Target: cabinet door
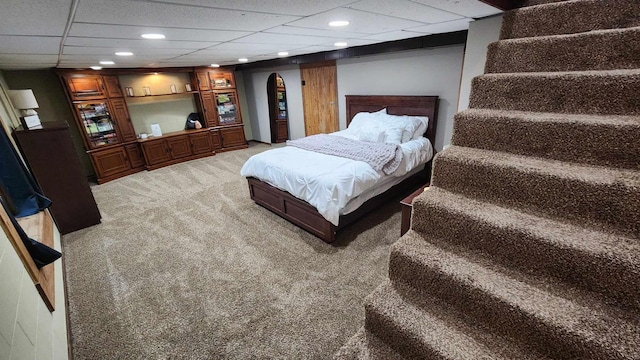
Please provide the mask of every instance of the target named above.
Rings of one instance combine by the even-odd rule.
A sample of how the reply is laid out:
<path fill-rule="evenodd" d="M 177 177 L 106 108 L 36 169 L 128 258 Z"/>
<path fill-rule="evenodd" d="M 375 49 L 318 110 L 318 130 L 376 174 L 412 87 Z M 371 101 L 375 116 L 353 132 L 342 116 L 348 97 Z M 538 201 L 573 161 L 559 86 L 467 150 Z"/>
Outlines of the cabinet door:
<path fill-rule="evenodd" d="M 138 143 L 131 144 L 125 145 L 125 149 L 126 151 L 132 168 L 136 168 L 143 167 L 145 164 L 143 155 Z"/>
<path fill-rule="evenodd" d="M 171 153 L 164 140 L 150 140 L 146 141 L 141 144 L 146 162 L 149 166 L 158 164 L 172 160 L 171 159 Z"/>
<path fill-rule="evenodd" d="M 103 84 L 101 76 L 97 75 L 73 74 L 75 75 L 65 75 L 64 78 L 72 98 L 72 100 L 85 100 L 102 99 L 106 97 L 104 84 Z"/>
<path fill-rule="evenodd" d="M 206 122 L 206 126 L 209 127 L 216 126 L 217 124 L 216 117 L 217 119 L 216 112 L 216 107 L 214 99 L 214 94 L 211 92 L 203 92 L 199 95 L 201 95 L 202 102 L 202 106 L 204 113 L 204 117 Z M 205 124 L 202 125 L 205 126 Z"/>
<path fill-rule="evenodd" d="M 80 128 L 84 129 L 83 133 L 87 146 L 91 149 L 93 149 L 121 142 L 120 134 L 117 130 L 117 125 L 110 112 L 108 104 L 105 99 L 104 101 L 95 100 L 89 101 L 75 102 L 73 105 L 77 113 L 77 118 L 80 122 Z"/>
<path fill-rule="evenodd" d="M 210 133 L 211 140 L 212 142 L 213 150 L 217 150 L 222 148 L 222 144 L 220 136 L 220 131 L 218 130 L 211 130 Z"/>
<path fill-rule="evenodd" d="M 243 127 L 239 126 L 238 127 L 222 128 L 220 130 L 222 141 L 222 148 L 230 147 L 246 145 L 246 141 Z"/>
<path fill-rule="evenodd" d="M 237 92 L 234 90 L 229 91 L 214 91 L 214 97 L 217 114 L 217 125 L 225 125 L 238 124 L 242 123 L 238 102 Z"/>
<path fill-rule="evenodd" d="M 186 135 L 182 135 L 180 136 L 174 136 L 166 139 L 167 143 L 170 150 L 172 160 L 173 159 L 177 159 L 185 157 L 191 155 L 191 148 L 188 136 Z"/>
<path fill-rule="evenodd" d="M 222 89 L 235 88 L 235 81 L 233 72 L 225 71 L 209 71 L 209 76 L 211 83 L 213 89 Z"/>
<path fill-rule="evenodd" d="M 196 79 L 198 83 L 198 89 L 201 91 L 205 90 L 209 90 L 211 89 L 210 84 L 210 80 L 208 74 L 208 72 L 196 72 Z"/>
<path fill-rule="evenodd" d="M 195 133 L 189 135 L 189 139 L 191 146 L 192 152 L 195 156 L 195 154 L 211 153 L 213 150 L 213 146 L 211 136 L 208 132 L 204 131 L 204 132 Z"/>
<path fill-rule="evenodd" d="M 276 123 L 277 135 L 276 142 L 283 142 L 287 140 L 288 138 L 288 134 L 287 121 L 285 120 L 277 120 Z"/>
<path fill-rule="evenodd" d="M 109 101 L 111 106 L 111 114 L 116 123 L 118 129 L 123 140 L 124 141 L 132 141 L 136 140 L 135 130 L 134 130 L 125 100 L 122 98 L 114 98 Z"/>
<path fill-rule="evenodd" d="M 107 95 L 111 98 L 118 97 L 123 97 L 123 93 L 122 93 L 119 81 L 117 76 L 103 76 L 103 80 L 106 90 Z"/>
<path fill-rule="evenodd" d="M 95 168 L 98 178 L 104 178 L 115 175 L 130 170 L 131 166 L 128 160 L 126 150 L 121 146 L 113 148 L 94 151 L 90 153 L 91 158 Z"/>

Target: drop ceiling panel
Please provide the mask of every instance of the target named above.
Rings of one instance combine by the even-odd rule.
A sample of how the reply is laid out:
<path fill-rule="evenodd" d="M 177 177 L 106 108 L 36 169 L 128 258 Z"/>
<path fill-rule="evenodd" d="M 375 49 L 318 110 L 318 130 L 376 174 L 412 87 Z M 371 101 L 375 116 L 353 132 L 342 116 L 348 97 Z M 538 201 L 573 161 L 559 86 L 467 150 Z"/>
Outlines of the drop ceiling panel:
<path fill-rule="evenodd" d="M 336 38 L 318 37 L 284 34 L 262 33 L 255 33 L 257 34 L 250 35 L 234 41 L 236 43 L 276 44 L 289 45 L 315 45 L 330 42 L 334 42 Z"/>
<path fill-rule="evenodd" d="M 136 26 L 112 25 L 80 23 L 74 23 L 71 28 L 68 36 L 79 37 L 102 38 L 140 39 L 140 35 L 146 33 L 161 33 L 166 35 L 166 40 L 175 41 L 198 41 L 217 42 L 228 41 L 251 34 L 253 32 L 243 31 L 221 30 L 207 30 L 183 28 L 174 28 L 156 27 L 150 26 L 146 27 Z M 190 24 L 182 24 L 187 26 Z"/>
<path fill-rule="evenodd" d="M 450 12 L 462 15 L 466 17 L 478 18 L 501 13 L 503 11 L 477 0 L 412 0 L 412 1 Z"/>
<path fill-rule="evenodd" d="M 366 36 L 370 34 L 353 32 L 349 31 L 317 29 L 284 25 L 276 27 L 263 31 L 265 33 L 289 34 L 293 35 L 308 36 L 313 36 L 331 38 L 356 38 Z"/>
<path fill-rule="evenodd" d="M 298 19 L 300 17 L 243 11 L 214 9 L 212 8 L 150 2 L 115 0 L 106 1 L 102 0 L 84 0 L 79 3 L 75 19 L 76 22 L 97 23 L 123 25 L 171 27 L 183 28 L 187 26 L 191 28 L 208 29 L 231 29 L 245 31 L 259 31 L 291 21 Z"/>
<path fill-rule="evenodd" d="M 0 35 L 0 47 L 3 53 L 26 54 L 50 54 L 57 55 L 59 52 L 60 43 L 62 39 L 61 37 L 46 37 L 24 36 L 4 36 Z"/>
<path fill-rule="evenodd" d="M 19 63 L 29 64 L 56 63 L 58 59 L 58 55 L 37 55 L 15 54 L 0 54 L 0 63 L 10 63 L 21 64 Z"/>
<path fill-rule="evenodd" d="M 205 42 L 183 41 L 151 40 L 115 39 L 76 37 L 69 37 L 64 45 L 73 46 L 98 47 L 113 47 L 133 49 L 144 49 L 143 52 L 150 48 L 171 49 L 189 49 L 196 50 L 206 48 L 220 43 L 218 42 Z"/>
<path fill-rule="evenodd" d="M 120 51 L 128 51 L 129 49 L 122 48 L 100 47 L 93 47 L 71 46 L 64 46 L 63 54 L 74 54 L 97 55 L 107 55 L 114 56 L 115 52 Z M 168 55 L 173 54 L 178 55 L 186 53 L 191 50 L 175 49 L 145 49 L 143 53 L 138 53 L 137 55 L 134 51 L 134 56 L 155 55 Z M 116 57 L 119 58 L 129 58 L 127 57 Z"/>
<path fill-rule="evenodd" d="M 279 14 L 302 16 L 308 16 L 313 14 L 330 10 L 353 2 L 355 0 L 325 0 L 321 1 L 315 0 L 225 0 L 218 0 L 214 1 L 208 0 L 167 0 L 162 2 L 171 3 L 184 4 L 218 8 L 223 9 L 230 9 Z"/>
<path fill-rule="evenodd" d="M 454 13 L 441 10 L 411 1 L 407 0 L 396 0 L 392 1 L 384 0 L 364 0 L 348 6 L 351 8 L 393 17 L 408 19 L 425 23 L 434 23 L 459 19 L 465 17 Z"/>
<path fill-rule="evenodd" d="M 2 0 L 0 15 L 0 35 L 38 35 L 61 36 L 63 35 L 68 17 L 71 4 L 71 0 Z"/>
<path fill-rule="evenodd" d="M 381 15 L 368 12 L 344 8 L 340 8 L 304 18 L 300 20 L 290 22 L 288 25 L 302 27 L 321 29 L 330 29 L 328 22 L 339 19 L 350 21 L 348 28 L 349 31 L 362 33 L 373 34 L 389 31 L 395 31 L 417 26 L 424 25 L 424 22 L 419 22 Z"/>
<path fill-rule="evenodd" d="M 404 39 L 423 36 L 427 35 L 427 34 L 419 32 L 408 31 L 402 30 L 404 31 L 399 31 L 383 33 L 369 36 L 363 39 L 378 41 L 391 41 L 400 39 Z"/>
<path fill-rule="evenodd" d="M 408 30 L 416 32 L 433 33 L 444 33 L 463 30 L 467 30 L 469 26 L 469 22 L 474 19 L 466 18 L 464 19 L 441 23 L 418 27 L 412 28 Z"/>

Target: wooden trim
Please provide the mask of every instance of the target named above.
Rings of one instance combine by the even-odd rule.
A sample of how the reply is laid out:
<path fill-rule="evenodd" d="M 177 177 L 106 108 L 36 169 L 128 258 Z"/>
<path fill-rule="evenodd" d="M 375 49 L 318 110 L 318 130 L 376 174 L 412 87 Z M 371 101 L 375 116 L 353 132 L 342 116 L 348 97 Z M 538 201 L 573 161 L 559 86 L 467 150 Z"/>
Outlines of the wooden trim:
<path fill-rule="evenodd" d="M 38 269 L 23 243 L 4 208 L 0 206 L 0 224 L 17 253 L 48 309 L 52 312 L 55 310 L 55 283 L 54 262 L 39 269 Z M 33 215 L 17 219 L 18 222 L 28 236 L 50 247 L 54 248 L 54 239 L 53 237 L 54 227 L 52 218 L 48 210 L 45 210 Z"/>

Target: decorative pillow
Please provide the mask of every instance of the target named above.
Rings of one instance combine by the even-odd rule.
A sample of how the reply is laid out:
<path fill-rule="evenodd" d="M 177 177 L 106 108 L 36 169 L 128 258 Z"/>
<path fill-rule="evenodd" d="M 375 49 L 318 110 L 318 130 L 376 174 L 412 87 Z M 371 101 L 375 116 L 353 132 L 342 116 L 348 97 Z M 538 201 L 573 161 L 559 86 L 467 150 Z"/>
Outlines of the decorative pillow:
<path fill-rule="evenodd" d="M 387 143 L 396 144 L 400 144 L 402 143 L 403 129 L 398 127 L 394 127 L 396 128 L 389 128 L 385 130 L 384 131 L 384 137 L 383 142 Z"/>
<path fill-rule="evenodd" d="M 359 140 L 364 141 L 371 142 L 380 143 L 384 142 L 385 134 L 384 130 L 376 126 L 371 126 L 360 129 L 358 136 Z"/>

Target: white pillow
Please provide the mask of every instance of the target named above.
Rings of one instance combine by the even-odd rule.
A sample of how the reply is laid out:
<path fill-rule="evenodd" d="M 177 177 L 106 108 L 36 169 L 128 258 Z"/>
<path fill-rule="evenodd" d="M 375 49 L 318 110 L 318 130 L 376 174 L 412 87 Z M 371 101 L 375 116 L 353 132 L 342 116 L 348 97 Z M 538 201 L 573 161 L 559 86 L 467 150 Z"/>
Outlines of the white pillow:
<path fill-rule="evenodd" d="M 376 126 L 371 126 L 360 129 L 358 136 L 359 140 L 363 141 L 379 143 L 384 142 L 385 134 L 384 130 Z"/>
<path fill-rule="evenodd" d="M 403 129 L 403 132 L 401 142 L 403 143 L 408 141 L 412 139 L 415 133 L 419 131 L 419 129 L 423 123 L 423 121 L 414 116 L 396 115 L 390 115 L 380 115 L 380 118 L 385 122 L 386 126 L 391 127 L 399 127 Z"/>

